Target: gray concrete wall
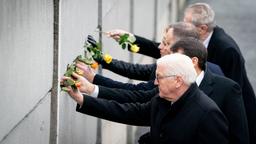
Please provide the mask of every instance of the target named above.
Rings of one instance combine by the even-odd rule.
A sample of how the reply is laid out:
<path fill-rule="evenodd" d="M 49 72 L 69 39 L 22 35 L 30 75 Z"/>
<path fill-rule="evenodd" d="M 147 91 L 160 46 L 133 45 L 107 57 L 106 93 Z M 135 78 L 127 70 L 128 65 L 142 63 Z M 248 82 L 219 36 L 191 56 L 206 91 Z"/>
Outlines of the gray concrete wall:
<path fill-rule="evenodd" d="M 49 143 L 50 127 L 50 93 L 46 93 L 52 87 L 53 61 L 53 0 L 0 0 L 0 63 L 1 69 L 0 73 L 1 77 L 0 89 L 1 93 L 0 110 L 0 144 L 32 144 L 36 143 L 43 144 Z M 98 1 L 92 0 L 60 0 L 60 27 L 59 31 L 60 63 L 60 75 L 63 75 L 67 64 L 70 64 L 77 55 L 82 54 L 84 41 L 87 35 L 90 34 L 98 38 L 98 33 L 95 32 L 98 22 Z M 132 24 L 134 33 L 146 37 L 150 39 L 154 38 L 154 5 L 155 0 L 134 0 L 134 17 L 132 22 L 130 16 L 130 0 L 103 0 L 102 23 L 103 31 L 118 28 L 131 31 L 131 23 Z M 58 126 L 58 142 L 61 144 L 78 144 L 82 143 L 91 144 L 95 143 L 97 139 L 97 119 L 89 116 L 78 113 L 75 110 L 76 103 L 65 93 L 61 92 L 59 96 Z M 102 143 L 122 144 L 126 143 L 127 129 L 126 125 L 106 121 L 102 121 Z M 169 9 L 171 0 L 162 0 L 158 1 L 157 32 L 156 39 L 161 40 L 163 29 L 169 22 L 170 18 Z M 115 58 L 129 61 L 129 52 L 120 48 L 120 46 L 113 40 L 103 36 L 103 51 L 110 54 Z M 143 57 L 138 54 L 134 54 L 134 63 L 152 63 L 152 58 Z M 126 82 L 129 80 L 106 70 L 103 70 L 103 74 L 116 80 Z"/>
<path fill-rule="evenodd" d="M 71 64 L 77 55 L 83 54 L 83 45 L 85 40 L 88 33 L 93 31 L 97 25 L 97 17 L 98 13 L 97 8 L 97 1 L 87 0 L 78 0 L 74 1 L 70 0 L 62 0 L 60 4 L 60 52 L 60 73 L 62 76 L 66 69 L 67 64 Z M 95 143 L 96 139 L 96 119 L 76 112 L 75 109 L 77 104 L 63 91 L 60 95 L 59 118 L 59 144 L 75 144 L 86 143 L 91 144 Z"/>
<path fill-rule="evenodd" d="M 7 144 L 36 144 L 34 143 L 43 144 L 48 143 L 49 133 L 49 95 L 45 96 L 47 92 L 51 87 L 52 77 L 52 42 L 53 44 L 52 35 L 53 30 L 52 23 L 53 21 L 52 0 L 0 0 L 0 65 L 1 69 L 0 72 L 1 78 L 0 89 L 1 93 L 0 108 L 0 143 Z"/>

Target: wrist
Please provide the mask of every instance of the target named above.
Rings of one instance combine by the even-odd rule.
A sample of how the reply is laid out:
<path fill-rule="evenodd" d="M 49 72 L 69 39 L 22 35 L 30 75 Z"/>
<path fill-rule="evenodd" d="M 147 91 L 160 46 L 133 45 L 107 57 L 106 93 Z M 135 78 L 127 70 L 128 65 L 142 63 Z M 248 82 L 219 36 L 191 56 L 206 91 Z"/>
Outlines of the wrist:
<path fill-rule="evenodd" d="M 88 81 L 91 83 L 93 83 L 94 78 L 96 74 L 94 73 L 93 73 L 88 77 Z"/>
<path fill-rule="evenodd" d="M 80 90 L 81 93 L 85 93 L 89 95 L 92 93 L 93 93 L 94 89 L 95 89 L 95 85 L 91 83 L 87 83 L 86 86 L 85 86 L 82 88 Z"/>
<path fill-rule="evenodd" d="M 78 99 L 77 102 L 82 108 L 84 98 L 82 94 Z"/>
<path fill-rule="evenodd" d="M 73 97 L 73 98 L 80 106 L 80 108 L 83 104 L 83 96 L 79 91 L 76 95 L 76 96 Z"/>
<path fill-rule="evenodd" d="M 90 95 L 92 95 L 92 93 L 93 93 L 95 89 L 95 85 L 90 83 L 88 87 L 88 92 L 86 92 Z"/>

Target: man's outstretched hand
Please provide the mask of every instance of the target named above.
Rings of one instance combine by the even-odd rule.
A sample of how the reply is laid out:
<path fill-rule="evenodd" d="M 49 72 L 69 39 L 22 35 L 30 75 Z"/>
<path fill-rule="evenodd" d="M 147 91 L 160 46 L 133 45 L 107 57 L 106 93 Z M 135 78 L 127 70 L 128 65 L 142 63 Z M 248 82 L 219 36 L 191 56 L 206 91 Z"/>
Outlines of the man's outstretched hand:
<path fill-rule="evenodd" d="M 121 29 L 114 29 L 112 30 L 111 30 L 105 33 L 107 33 L 107 37 L 108 36 L 114 39 L 118 42 L 119 41 L 121 36 L 125 34 L 134 35 L 129 32 Z"/>

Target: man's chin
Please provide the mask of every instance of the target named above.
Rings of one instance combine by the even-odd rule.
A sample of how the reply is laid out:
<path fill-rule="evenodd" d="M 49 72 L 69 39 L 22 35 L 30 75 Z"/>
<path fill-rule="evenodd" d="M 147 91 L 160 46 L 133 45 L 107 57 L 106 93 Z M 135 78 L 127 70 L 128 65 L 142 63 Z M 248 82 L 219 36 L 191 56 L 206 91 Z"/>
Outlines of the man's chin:
<path fill-rule="evenodd" d="M 160 93 L 159 92 L 159 97 L 164 98 L 164 96 Z"/>
<path fill-rule="evenodd" d="M 169 55 L 169 53 L 160 53 L 161 57 L 166 56 L 164 55 Z"/>

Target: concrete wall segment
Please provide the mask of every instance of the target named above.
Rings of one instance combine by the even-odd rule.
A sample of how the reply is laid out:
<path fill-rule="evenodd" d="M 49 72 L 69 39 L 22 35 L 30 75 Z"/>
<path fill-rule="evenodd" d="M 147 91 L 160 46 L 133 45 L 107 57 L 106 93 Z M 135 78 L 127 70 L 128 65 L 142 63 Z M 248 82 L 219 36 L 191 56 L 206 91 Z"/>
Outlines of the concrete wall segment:
<path fill-rule="evenodd" d="M 0 74 L 2 80 L 0 90 L 1 91 L 0 112 L 1 117 L 0 122 L 0 142 L 4 136 L 8 134 L 13 127 L 27 114 L 46 93 L 51 88 L 52 64 L 52 14 L 53 16 L 52 8 L 52 4 L 50 0 L 28 0 L 24 1 L 14 0 L 11 1 L 7 0 L 2 0 L 0 3 L 1 22 L 0 27 L 0 47 L 1 51 L 0 56 L 0 63 L 1 69 Z M 34 134 L 24 133 L 19 136 L 32 136 Z M 49 111 L 45 113 L 45 110 L 43 114 L 47 118 Z M 25 131 L 21 126 L 21 130 L 18 127 L 17 131 Z M 32 119 L 31 123 L 33 123 Z M 35 133 L 39 131 L 35 131 Z"/>

